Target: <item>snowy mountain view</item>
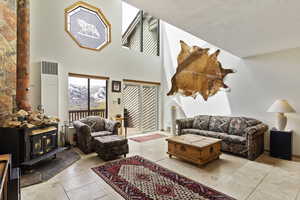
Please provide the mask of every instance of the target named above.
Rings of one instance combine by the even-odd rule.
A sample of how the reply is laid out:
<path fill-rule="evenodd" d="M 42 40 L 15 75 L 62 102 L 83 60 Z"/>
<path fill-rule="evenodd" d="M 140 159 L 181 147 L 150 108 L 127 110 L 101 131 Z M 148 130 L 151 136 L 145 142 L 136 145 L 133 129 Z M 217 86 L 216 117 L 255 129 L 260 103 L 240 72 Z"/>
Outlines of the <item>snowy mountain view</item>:
<path fill-rule="evenodd" d="M 101 80 L 91 79 L 90 82 L 90 97 L 88 97 L 88 79 L 85 78 L 69 77 L 69 110 L 88 110 L 88 98 L 90 98 L 90 108 L 91 110 L 100 109 L 105 109 L 106 105 L 106 82 L 105 80 Z"/>

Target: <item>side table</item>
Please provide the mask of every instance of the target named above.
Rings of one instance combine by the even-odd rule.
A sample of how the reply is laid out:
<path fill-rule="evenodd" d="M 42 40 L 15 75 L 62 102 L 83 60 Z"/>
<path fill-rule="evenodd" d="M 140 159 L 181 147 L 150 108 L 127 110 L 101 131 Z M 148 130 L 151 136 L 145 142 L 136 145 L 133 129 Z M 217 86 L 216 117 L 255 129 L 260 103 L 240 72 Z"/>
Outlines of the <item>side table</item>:
<path fill-rule="evenodd" d="M 292 158 L 292 135 L 293 131 L 280 131 L 275 129 L 271 129 L 270 134 L 270 156 L 288 160 L 291 160 Z"/>

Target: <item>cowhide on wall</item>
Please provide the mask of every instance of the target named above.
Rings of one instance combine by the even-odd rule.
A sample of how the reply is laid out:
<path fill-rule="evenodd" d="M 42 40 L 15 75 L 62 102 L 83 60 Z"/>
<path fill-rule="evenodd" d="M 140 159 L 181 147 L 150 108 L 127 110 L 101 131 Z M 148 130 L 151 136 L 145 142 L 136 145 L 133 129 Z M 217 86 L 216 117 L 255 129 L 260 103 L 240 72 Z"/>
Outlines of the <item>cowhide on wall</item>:
<path fill-rule="evenodd" d="M 184 42 L 180 40 L 181 50 L 177 58 L 178 66 L 175 74 L 172 78 L 172 87 L 168 94 L 168 96 L 180 93 L 185 96 L 191 96 L 195 98 L 200 93 L 205 101 L 211 96 L 215 95 L 221 88 L 229 88 L 223 81 L 226 75 L 235 72 L 231 69 L 224 69 L 221 63 L 217 59 L 220 52 L 220 49 L 211 54 L 208 53 L 209 49 L 208 48 L 204 49 L 197 46 L 193 46 L 191 47 Z"/>
<path fill-rule="evenodd" d="M 16 93 L 16 65 L 17 59 L 16 55 L 17 41 L 17 0 L 0 0 L 0 121 L 10 112 L 12 111 L 14 102 L 13 98 Z"/>

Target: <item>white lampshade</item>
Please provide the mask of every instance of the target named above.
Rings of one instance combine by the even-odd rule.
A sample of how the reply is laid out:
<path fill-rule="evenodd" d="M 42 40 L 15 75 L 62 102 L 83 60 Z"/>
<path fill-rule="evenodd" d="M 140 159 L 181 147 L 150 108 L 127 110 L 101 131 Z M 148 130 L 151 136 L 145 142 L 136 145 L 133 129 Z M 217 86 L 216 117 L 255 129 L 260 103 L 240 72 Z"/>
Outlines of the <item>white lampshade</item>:
<path fill-rule="evenodd" d="M 294 113 L 296 112 L 293 107 L 289 104 L 287 100 L 276 100 L 271 106 L 268 110 L 267 112 L 284 113 Z"/>

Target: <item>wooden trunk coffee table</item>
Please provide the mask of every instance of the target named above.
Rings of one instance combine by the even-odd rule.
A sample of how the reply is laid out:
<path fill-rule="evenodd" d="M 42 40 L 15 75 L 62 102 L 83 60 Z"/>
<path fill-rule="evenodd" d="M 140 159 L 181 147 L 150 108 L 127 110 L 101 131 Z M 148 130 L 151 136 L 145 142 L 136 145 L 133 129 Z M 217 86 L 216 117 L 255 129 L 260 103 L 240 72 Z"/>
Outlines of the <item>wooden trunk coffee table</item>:
<path fill-rule="evenodd" d="M 196 164 L 201 165 L 205 164 L 213 160 L 218 159 L 221 154 L 221 139 L 217 139 L 208 137 L 201 136 L 190 134 L 185 134 L 187 135 L 176 136 L 169 138 L 165 140 L 168 141 L 168 153 L 170 157 L 175 156 L 182 159 L 189 161 Z"/>

